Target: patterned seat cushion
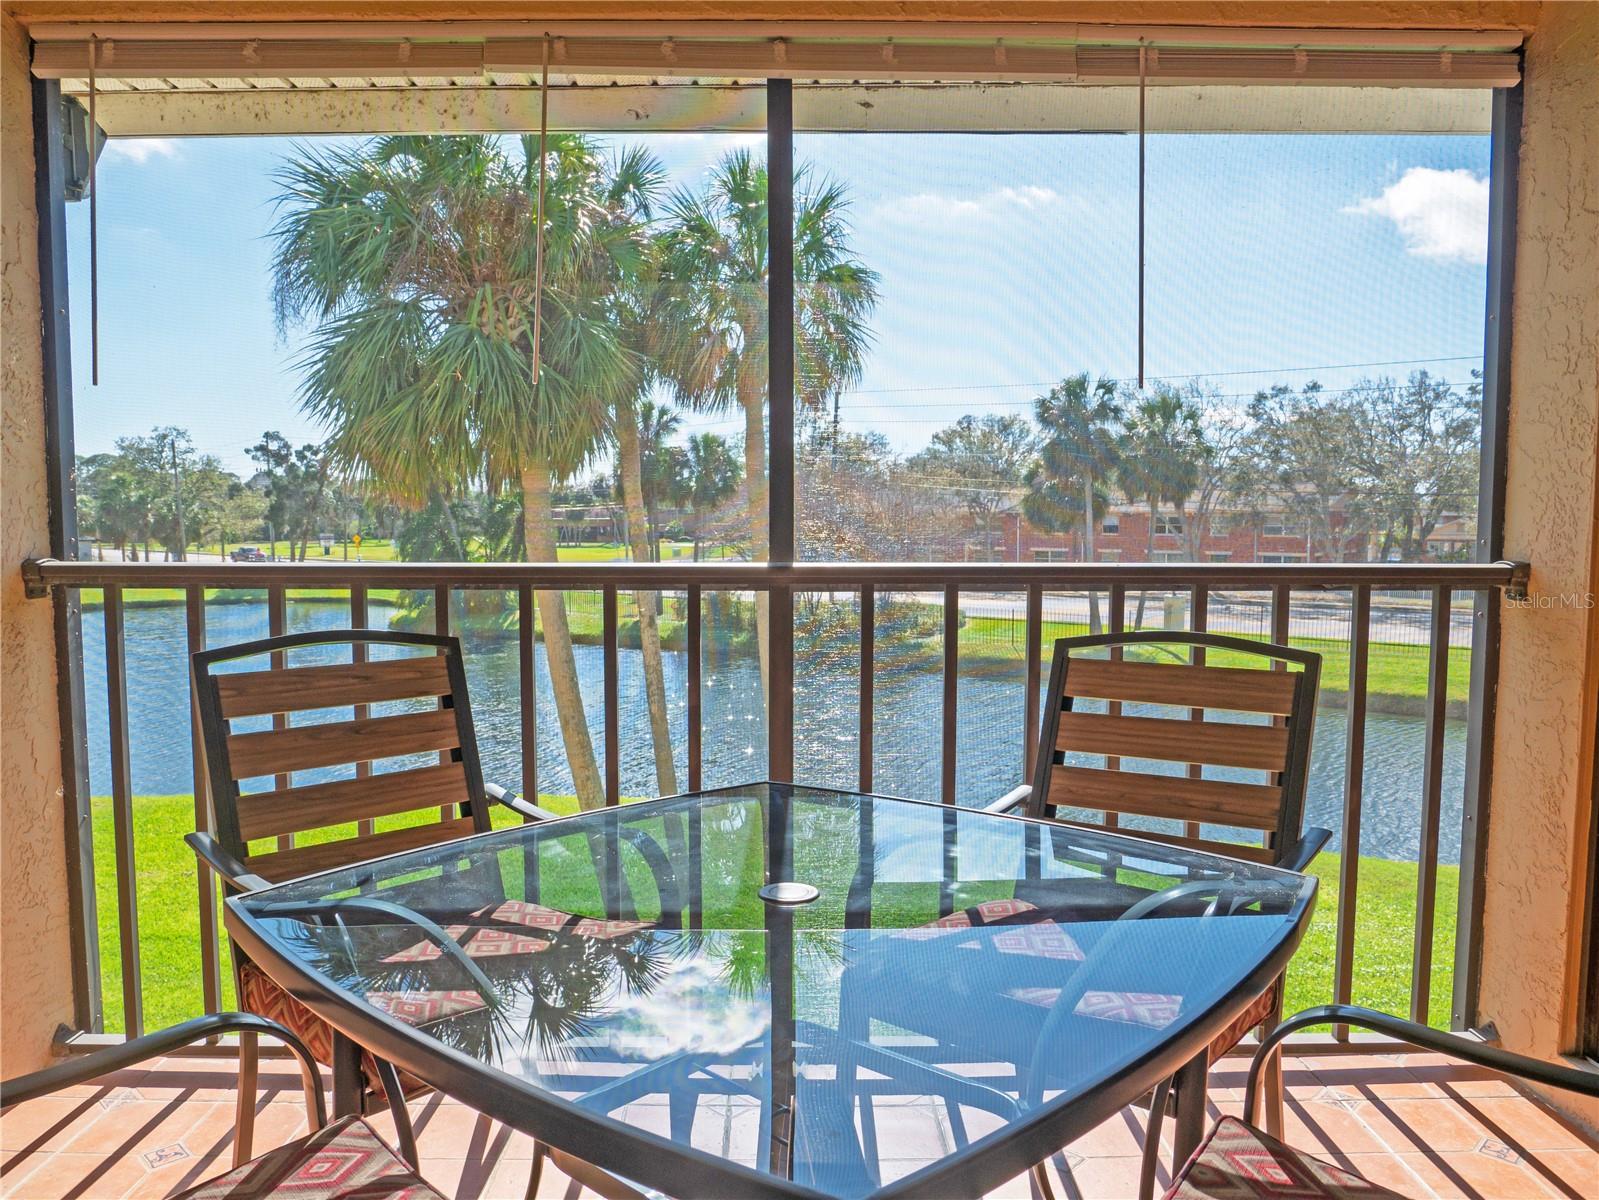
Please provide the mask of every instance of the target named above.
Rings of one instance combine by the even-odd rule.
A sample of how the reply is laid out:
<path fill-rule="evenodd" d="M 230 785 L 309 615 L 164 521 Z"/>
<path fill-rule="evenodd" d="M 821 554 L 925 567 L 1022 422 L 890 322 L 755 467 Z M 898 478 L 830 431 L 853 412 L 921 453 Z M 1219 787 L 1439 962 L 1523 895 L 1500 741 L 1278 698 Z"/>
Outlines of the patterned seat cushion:
<path fill-rule="evenodd" d="M 1398 1194 L 1369 1182 L 1359 1176 L 1283 1145 L 1271 1136 L 1233 1117 L 1221 1118 L 1165 1195 L 1165 1200 L 1389 1200 L 1404 1200 Z"/>
<path fill-rule="evenodd" d="M 265 1197 L 279 1197 L 285 1200 L 442 1200 L 441 1194 L 419 1177 L 363 1120 L 351 1117 L 336 1122 L 313 1134 L 289 1143 L 235 1169 L 180 1194 L 175 1200 L 254 1200 Z"/>
<path fill-rule="evenodd" d="M 240 1007 L 246 1011 L 264 1016 L 285 1026 L 301 1038 L 316 1060 L 324 1065 L 332 1064 L 333 1030 L 326 1022 L 270 978 L 253 962 L 245 960 L 240 963 L 237 979 Z M 362 1071 L 364 1088 L 376 1102 L 385 1098 L 373 1055 L 362 1050 Z M 402 1091 L 409 1098 L 431 1090 L 428 1085 L 403 1070 L 399 1075 Z M 420 1025 L 424 1021 L 411 1018 L 411 1013 L 398 1010 L 398 1003 L 385 1004 L 381 999 L 374 999 L 374 1003 L 401 1019 Z M 409 1002 L 414 1006 L 422 997 L 412 996 Z"/>

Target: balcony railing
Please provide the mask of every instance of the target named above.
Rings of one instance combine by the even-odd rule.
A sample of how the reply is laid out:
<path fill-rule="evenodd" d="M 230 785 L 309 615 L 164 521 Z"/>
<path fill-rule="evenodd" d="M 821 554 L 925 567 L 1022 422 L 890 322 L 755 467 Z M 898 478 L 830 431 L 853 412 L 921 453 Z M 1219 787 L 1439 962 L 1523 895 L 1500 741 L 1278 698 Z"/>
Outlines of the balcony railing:
<path fill-rule="evenodd" d="M 1185 629 L 1211 628 L 1212 596 L 1224 595 L 1233 614 L 1241 598 L 1256 597 L 1270 641 L 1289 642 L 1294 605 L 1314 593 L 1337 597 L 1348 647 L 1341 816 L 1334 831 L 1341 844 L 1330 993 L 1316 999 L 1349 1002 L 1353 990 L 1374 595 L 1407 594 L 1407 610 L 1427 622 L 1414 937 L 1408 991 L 1411 1017 L 1428 1020 L 1432 982 L 1450 661 L 1458 598 L 1475 597 L 1469 615 L 1472 664 L 1467 720 L 1460 904 L 1452 1024 L 1470 1024 L 1475 983 L 1478 816 L 1485 792 L 1496 666 L 1498 593 L 1521 594 L 1527 579 L 1527 564 L 1072 564 L 892 563 L 230 564 L 46 561 L 23 565 L 29 596 L 57 598 L 63 710 L 73 722 L 64 751 L 78 874 L 73 926 L 80 952 L 78 1022 L 91 1034 L 102 1025 L 94 896 L 108 872 L 115 887 L 124 1032 L 142 1030 L 144 1007 L 125 624 L 125 593 L 132 589 L 176 589 L 183 606 L 188 654 L 205 648 L 209 590 L 242 588 L 262 593 L 271 634 L 286 632 L 289 593 L 307 589 L 345 594 L 351 627 L 367 625 L 369 595 L 382 588 L 432 592 L 434 628 L 449 633 L 454 592 L 486 589 L 510 593 L 518 616 L 519 739 L 523 793 L 538 795 L 535 599 L 540 590 L 598 594 L 603 670 L 603 785 L 606 804 L 622 802 L 619 596 L 642 590 L 681 596 L 686 674 L 686 785 L 692 792 L 704 784 L 703 598 L 718 592 L 770 596 L 766 718 L 768 776 L 807 781 L 807 763 L 795 756 L 795 595 L 833 595 L 859 607 L 856 785 L 874 788 L 874 729 L 879 729 L 877 600 L 891 593 L 919 593 L 919 602 L 942 609 L 938 798 L 947 803 L 983 803 L 995 797 L 958 795 L 962 595 L 1010 595 L 1021 612 L 1021 725 L 1014 780 L 1028 777 L 1039 723 L 1046 596 L 1089 593 L 1105 601 L 1106 629 L 1124 628 L 1128 598 L 1141 592 L 1179 596 Z M 101 592 L 113 862 L 96 862 L 91 851 L 78 596 L 87 588 Z M 191 902 L 197 904 L 202 1004 L 215 1011 L 223 998 L 214 881 L 200 865 Z M 195 825 L 209 825 L 205 774 L 190 696 Z"/>

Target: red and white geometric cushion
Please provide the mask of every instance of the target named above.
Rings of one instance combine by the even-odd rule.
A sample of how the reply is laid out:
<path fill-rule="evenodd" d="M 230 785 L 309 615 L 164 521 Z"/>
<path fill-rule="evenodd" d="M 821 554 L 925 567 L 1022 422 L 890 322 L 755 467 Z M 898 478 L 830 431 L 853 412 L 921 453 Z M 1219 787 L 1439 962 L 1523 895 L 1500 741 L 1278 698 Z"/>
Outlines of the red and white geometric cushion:
<path fill-rule="evenodd" d="M 1165 1200 L 1404 1200 L 1398 1194 L 1365 1180 L 1359 1176 L 1283 1145 L 1271 1136 L 1233 1117 L 1221 1118 L 1165 1195 Z"/>
<path fill-rule="evenodd" d="M 564 933 L 600 940 L 621 940 L 653 927 L 651 922 L 612 920 L 584 917 L 533 903 L 512 900 L 478 910 L 471 914 L 473 920 L 518 926 L 544 934 Z M 488 958 L 539 953 L 549 949 L 552 943 L 549 937 L 524 934 L 490 925 L 459 924 L 445 927 L 445 933 L 462 945 L 469 958 Z M 443 956 L 442 948 L 426 939 L 384 958 L 386 964 L 407 964 L 433 961 Z"/>
<path fill-rule="evenodd" d="M 963 949 L 979 950 L 988 945 L 999 953 L 1068 961 L 1082 961 L 1085 957 L 1078 943 L 1059 925 L 1048 918 L 1026 921 L 1016 919 L 1038 910 L 1036 905 L 1018 898 L 986 901 L 920 926 L 898 931 L 891 936 L 902 940 L 927 941 L 961 934 L 974 928 L 997 926 L 997 931 L 982 941 L 974 939 L 961 943 Z"/>
<path fill-rule="evenodd" d="M 360 1118 L 350 1117 L 333 1123 L 315 1133 L 287 1144 L 233 1170 L 182 1193 L 174 1200 L 257 1200 L 268 1196 L 287 1200 L 442 1200 L 441 1194 L 419 1177 Z"/>
<path fill-rule="evenodd" d="M 1083 993 L 1074 1011 L 1076 1015 L 1161 1029 L 1175 1021 L 1181 1012 L 1182 997 L 1166 994 L 1118 991 L 1091 990 Z M 1050 987 L 1020 987 L 1006 992 L 1013 999 L 1042 1008 L 1051 1008 L 1058 1000 L 1062 989 Z"/>

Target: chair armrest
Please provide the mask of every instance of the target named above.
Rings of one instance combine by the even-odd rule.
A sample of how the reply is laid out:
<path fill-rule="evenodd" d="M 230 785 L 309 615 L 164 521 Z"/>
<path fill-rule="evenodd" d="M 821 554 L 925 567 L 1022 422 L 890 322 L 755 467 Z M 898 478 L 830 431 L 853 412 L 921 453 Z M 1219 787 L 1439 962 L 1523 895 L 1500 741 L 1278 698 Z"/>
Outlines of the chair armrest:
<path fill-rule="evenodd" d="M 230 886 L 242 891 L 253 891 L 272 886 L 271 882 L 252 872 L 220 845 L 211 834 L 200 832 L 193 832 L 185 835 L 184 840 L 198 856 L 227 881 Z"/>
<path fill-rule="evenodd" d="M 984 806 L 983 811 L 1002 814 L 1010 812 L 1017 808 L 1030 799 L 1032 792 L 1032 785 L 1024 784 L 1013 789 L 1001 797 Z"/>
<path fill-rule="evenodd" d="M 186 1045 L 223 1033 L 266 1035 L 281 1041 L 299 1060 L 307 1094 L 307 1104 L 316 1130 L 327 1123 L 319 1070 L 311 1052 L 295 1034 L 276 1022 L 250 1013 L 230 1012 L 210 1014 L 112 1046 L 0 1083 L 0 1108 L 43 1096 L 170 1053 Z"/>
<path fill-rule="evenodd" d="M 1289 850 L 1285 857 L 1275 865 L 1284 869 L 1300 872 L 1304 872 L 1326 844 L 1331 835 L 1329 830 L 1318 827 L 1310 827 L 1305 830 L 1300 838 Z"/>
<path fill-rule="evenodd" d="M 1333 1004 L 1314 1007 L 1287 1018 L 1265 1037 L 1251 1065 L 1246 1086 L 1244 1121 L 1253 1123 L 1261 1071 L 1272 1054 L 1277 1053 L 1284 1038 L 1302 1028 L 1324 1024 L 1352 1025 L 1391 1036 L 1417 1047 L 1543 1085 L 1599 1098 L 1599 1070 L 1551 1063 L 1478 1042 L 1467 1041 L 1458 1036 L 1385 1013 L 1354 1005 Z"/>
<path fill-rule="evenodd" d="M 488 798 L 508 808 L 531 821 L 538 821 L 558 819 L 558 814 L 527 801 L 508 789 L 492 783 L 484 783 L 484 791 Z"/>

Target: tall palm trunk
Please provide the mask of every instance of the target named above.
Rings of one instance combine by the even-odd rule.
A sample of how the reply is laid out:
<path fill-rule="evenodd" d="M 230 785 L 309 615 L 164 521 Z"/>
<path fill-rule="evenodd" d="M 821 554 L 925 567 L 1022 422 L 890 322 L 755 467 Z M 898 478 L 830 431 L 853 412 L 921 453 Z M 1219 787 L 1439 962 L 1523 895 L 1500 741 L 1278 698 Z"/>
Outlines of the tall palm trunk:
<path fill-rule="evenodd" d="M 564 596 L 560 590 L 544 589 L 537 592 L 539 615 L 545 638 L 546 659 L 564 746 L 581 809 L 602 808 L 605 798 L 582 699 Z M 522 472 L 520 482 L 523 499 L 523 534 L 530 562 L 557 562 L 555 531 L 551 501 L 551 478 L 548 466 L 537 462 Z"/>
<path fill-rule="evenodd" d="M 741 365 L 738 382 L 739 400 L 745 415 L 744 456 L 746 507 L 749 524 L 749 553 L 752 561 L 765 561 L 769 558 L 768 495 L 765 436 L 765 390 L 762 380 L 751 379 L 751 375 L 765 370 L 765 363 Z M 759 590 L 755 595 L 756 617 L 756 635 L 763 700 L 769 704 L 769 642 L 770 610 L 769 594 Z"/>
<path fill-rule="evenodd" d="M 676 794 L 677 788 L 665 689 L 661 642 L 656 610 L 656 592 L 639 590 L 634 595 L 638 618 L 647 705 L 650 721 L 659 794 L 664 796 Z M 616 424 L 619 460 L 630 545 L 635 564 L 650 561 L 650 529 L 643 501 L 641 442 L 635 412 L 631 408 L 618 413 Z"/>

